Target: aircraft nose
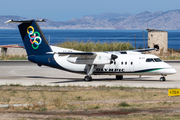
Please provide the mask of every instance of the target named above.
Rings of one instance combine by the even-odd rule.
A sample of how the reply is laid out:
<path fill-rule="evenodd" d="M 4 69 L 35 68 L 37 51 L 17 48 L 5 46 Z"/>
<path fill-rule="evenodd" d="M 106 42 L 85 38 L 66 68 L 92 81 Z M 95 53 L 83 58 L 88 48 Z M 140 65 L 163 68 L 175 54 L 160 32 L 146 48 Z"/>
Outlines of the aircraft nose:
<path fill-rule="evenodd" d="M 168 74 L 175 74 L 177 71 L 172 67 L 173 68 L 169 68 L 168 70 Z"/>
<path fill-rule="evenodd" d="M 165 70 L 167 74 L 175 74 L 177 72 L 173 67 L 166 63 L 166 64 L 167 65 L 163 64 L 167 67 L 163 70 Z"/>
<path fill-rule="evenodd" d="M 177 72 L 173 67 L 171 71 L 173 75 L 174 74 Z"/>

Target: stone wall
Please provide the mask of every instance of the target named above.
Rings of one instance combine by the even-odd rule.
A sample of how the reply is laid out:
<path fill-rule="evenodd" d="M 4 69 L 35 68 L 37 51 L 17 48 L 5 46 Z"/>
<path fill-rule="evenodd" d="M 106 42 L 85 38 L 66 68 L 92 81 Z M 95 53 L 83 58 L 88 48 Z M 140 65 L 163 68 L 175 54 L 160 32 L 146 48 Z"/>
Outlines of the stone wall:
<path fill-rule="evenodd" d="M 151 48 L 155 48 L 158 50 L 156 51 L 151 51 L 152 54 L 156 54 L 163 55 L 165 53 L 167 53 L 168 47 L 168 35 L 167 31 L 155 30 L 146 29 L 148 30 L 148 47 Z"/>
<path fill-rule="evenodd" d="M 7 55 L 13 56 L 18 55 L 22 56 L 20 55 L 27 55 L 26 50 L 23 48 L 0 48 L 0 55 L 4 55 L 2 54 Z"/>

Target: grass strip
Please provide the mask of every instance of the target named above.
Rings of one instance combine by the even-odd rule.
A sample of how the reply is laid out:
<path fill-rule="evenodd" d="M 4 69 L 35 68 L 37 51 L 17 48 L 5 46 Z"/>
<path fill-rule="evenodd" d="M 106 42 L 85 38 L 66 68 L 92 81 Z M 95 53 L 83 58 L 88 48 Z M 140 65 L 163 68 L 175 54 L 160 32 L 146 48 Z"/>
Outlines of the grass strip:
<path fill-rule="evenodd" d="M 91 42 L 90 41 L 85 43 L 86 42 L 80 41 L 82 42 L 72 41 L 65 41 L 65 42 L 54 45 L 56 46 L 66 48 L 82 51 L 87 52 L 92 52 L 109 51 L 119 51 L 132 50 L 136 49 L 132 46 L 132 44 L 128 42 L 127 43 L 123 42 L 113 42 L 109 43 Z M 179 52 L 180 50 L 168 49 L 168 54 L 163 55 L 159 56 L 162 60 L 180 60 L 180 54 Z M 0 60 L 27 60 L 27 56 L 23 55 L 16 55 L 12 56 L 8 55 L 1 55 L 0 58 Z"/>
<path fill-rule="evenodd" d="M 0 92 L 1 95 L 0 100 L 0 105 L 8 105 L 8 107 L 2 108 L 0 106 L 0 111 L 6 113 L 9 111 L 13 112 L 17 114 L 26 112 L 28 114 L 44 115 L 45 116 L 51 115 L 58 119 L 60 116 L 66 119 L 70 116 L 74 119 L 78 118 L 77 117 L 82 119 L 82 117 L 88 119 L 94 118 L 95 119 L 116 119 L 127 118 L 132 119 L 144 118 L 148 119 L 164 118 L 171 118 L 175 119 L 179 118 L 179 113 L 178 111 L 180 107 L 179 97 L 168 97 L 167 93 L 168 89 L 164 88 L 159 89 L 155 88 L 122 87 L 120 86 L 113 87 L 101 86 L 95 87 L 91 86 L 87 87 L 75 86 L 45 86 L 41 85 L 27 86 L 23 86 L 19 84 L 12 84 L 8 85 L 0 85 Z M 18 106 L 16 107 L 12 104 L 24 104 L 27 106 Z M 172 112 L 177 110 L 177 113 Z M 22 117 L 26 119 L 26 116 Z"/>

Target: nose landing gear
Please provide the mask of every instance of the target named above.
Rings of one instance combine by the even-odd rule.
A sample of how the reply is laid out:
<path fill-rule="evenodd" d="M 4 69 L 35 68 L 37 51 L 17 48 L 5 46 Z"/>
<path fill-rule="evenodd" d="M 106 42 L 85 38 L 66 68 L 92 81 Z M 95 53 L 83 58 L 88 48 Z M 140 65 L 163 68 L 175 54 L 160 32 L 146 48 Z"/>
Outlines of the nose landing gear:
<path fill-rule="evenodd" d="M 165 75 L 162 75 L 162 77 L 160 77 L 160 80 L 161 82 L 166 81 Z"/>

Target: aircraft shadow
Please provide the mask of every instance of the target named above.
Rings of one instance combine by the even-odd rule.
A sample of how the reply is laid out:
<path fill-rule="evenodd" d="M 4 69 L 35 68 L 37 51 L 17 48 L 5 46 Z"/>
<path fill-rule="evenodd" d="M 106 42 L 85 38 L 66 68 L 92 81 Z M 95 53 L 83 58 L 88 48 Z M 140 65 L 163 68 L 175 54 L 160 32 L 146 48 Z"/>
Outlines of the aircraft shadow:
<path fill-rule="evenodd" d="M 158 81 L 159 83 L 159 80 L 149 80 L 147 79 L 152 77 L 144 77 L 142 78 L 123 78 L 123 80 L 112 79 L 108 78 L 110 79 L 105 78 L 107 79 L 94 79 L 91 81 L 153 81 L 151 82 Z"/>
<path fill-rule="evenodd" d="M 55 77 L 51 77 L 37 76 L 26 76 L 26 78 L 30 78 L 37 79 L 35 78 L 40 79 L 47 79 L 56 80 L 54 79 L 62 80 L 66 80 L 66 81 L 52 82 L 49 83 L 63 83 L 76 82 L 80 82 L 84 81 L 84 80 L 80 78 L 81 79 L 75 78 L 63 78 L 57 77 L 59 78 Z"/>
<path fill-rule="evenodd" d="M 122 81 L 122 82 L 125 81 L 133 81 L 131 82 L 135 81 L 139 82 L 137 81 L 141 82 L 145 81 L 146 82 L 161 82 L 158 80 L 148 80 L 146 79 L 151 77 L 145 77 L 143 78 L 125 78 L 122 80 L 117 80 L 112 78 L 94 79 L 91 81 L 89 82 L 94 82 L 92 81 L 96 82 L 100 81 L 101 82 L 106 82 L 104 81 L 109 82 Z M 64 83 L 79 82 L 86 82 L 82 79 L 73 79 L 73 81 L 71 77 L 69 80 L 64 81 L 50 82 L 53 83 L 58 83 L 56 84 L 60 83 Z M 167 82 L 174 82 L 172 81 L 164 81 Z"/>
<path fill-rule="evenodd" d="M 38 79 L 43 79 L 41 80 L 46 79 L 57 80 L 61 80 L 63 81 L 51 82 L 49 82 L 53 84 L 64 83 L 79 82 L 86 82 L 82 79 L 84 78 L 68 78 L 52 77 L 36 76 L 13 76 L 17 79 L 27 78 Z M 101 82 L 105 81 L 103 82 L 107 81 L 105 82 L 121 81 L 123 82 L 124 81 L 133 81 L 131 82 L 135 81 L 140 82 L 144 81 L 153 82 L 161 82 L 157 79 L 158 80 L 150 80 L 148 79 L 152 77 L 144 77 L 138 78 L 140 77 L 135 78 L 131 77 L 132 78 L 123 78 L 123 80 L 117 80 L 114 78 L 102 78 L 96 79 L 98 78 L 93 78 L 93 80 L 89 82 L 91 82 L 96 81 L 94 82 L 103 81 Z M 171 81 L 166 80 L 165 82 L 175 82 L 171 80 Z"/>

